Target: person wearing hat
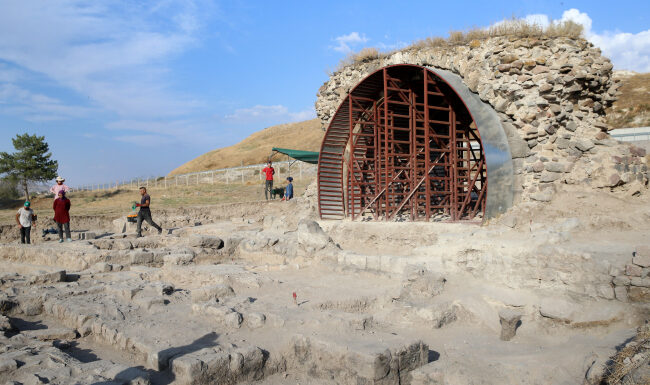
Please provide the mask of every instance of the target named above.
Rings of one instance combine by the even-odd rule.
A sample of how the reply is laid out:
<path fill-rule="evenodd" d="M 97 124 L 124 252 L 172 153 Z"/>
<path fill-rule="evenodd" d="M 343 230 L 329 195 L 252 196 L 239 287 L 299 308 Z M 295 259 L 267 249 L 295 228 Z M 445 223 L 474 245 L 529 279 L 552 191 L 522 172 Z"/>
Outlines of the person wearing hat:
<path fill-rule="evenodd" d="M 63 230 L 65 227 L 65 232 L 68 243 L 72 241 L 70 233 L 70 219 L 69 212 L 71 205 L 71 201 L 65 196 L 66 194 L 64 190 L 59 190 L 57 199 L 53 203 L 54 216 L 54 220 L 58 227 L 59 243 L 63 243 Z"/>
<path fill-rule="evenodd" d="M 62 183 L 66 180 L 62 176 L 57 176 L 55 185 L 51 187 L 50 192 L 54 194 L 54 199 L 57 200 L 59 191 L 64 191 L 64 193 L 67 193 L 70 189 L 70 187 Z"/>
<path fill-rule="evenodd" d="M 261 170 L 261 173 L 265 174 L 265 197 L 267 201 L 269 198 L 269 196 L 273 199 L 274 196 L 272 195 L 273 189 L 273 180 L 275 172 L 274 168 L 272 166 L 272 162 L 269 160 L 266 167 Z"/>
<path fill-rule="evenodd" d="M 288 183 L 285 189 L 284 197 L 281 199 L 288 201 L 293 198 L 293 186 L 292 184 L 293 178 L 290 176 L 286 178 L 286 179 Z"/>
<path fill-rule="evenodd" d="M 36 216 L 33 211 L 30 207 L 30 201 L 25 201 L 24 206 L 19 209 L 16 215 L 16 221 L 18 225 L 20 230 L 21 242 L 23 244 L 30 244 L 31 227 L 36 225 Z"/>

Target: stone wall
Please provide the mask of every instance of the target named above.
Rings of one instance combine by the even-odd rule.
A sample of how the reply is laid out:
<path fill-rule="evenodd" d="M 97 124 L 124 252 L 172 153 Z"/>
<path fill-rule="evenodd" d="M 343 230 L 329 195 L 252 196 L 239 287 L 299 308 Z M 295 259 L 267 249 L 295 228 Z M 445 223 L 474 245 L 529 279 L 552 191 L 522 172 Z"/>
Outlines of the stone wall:
<path fill-rule="evenodd" d="M 597 188 L 614 188 L 631 182 L 646 185 L 648 176 L 644 149 L 617 142 L 607 134 L 608 128 L 605 122 L 605 109 L 615 101 L 619 84 L 612 79 L 612 64 L 595 46 L 583 39 L 556 38 L 526 39 L 498 37 L 480 41 L 475 40 L 466 45 L 422 48 L 398 52 L 373 60 L 350 65 L 331 75 L 330 79 L 319 90 L 316 109 L 324 130 L 348 92 L 368 75 L 384 66 L 400 64 L 413 64 L 452 71 L 462 77 L 468 88 L 497 111 L 509 143 L 515 174 L 515 203 L 524 200 L 550 201 L 561 183 L 580 184 Z"/>

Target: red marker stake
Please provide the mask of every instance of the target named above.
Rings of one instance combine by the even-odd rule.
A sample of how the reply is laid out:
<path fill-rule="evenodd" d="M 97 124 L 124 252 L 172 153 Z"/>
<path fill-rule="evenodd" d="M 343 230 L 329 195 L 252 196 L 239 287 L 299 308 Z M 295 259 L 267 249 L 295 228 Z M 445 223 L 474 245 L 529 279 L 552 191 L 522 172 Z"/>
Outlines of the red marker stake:
<path fill-rule="evenodd" d="M 297 296 L 296 292 L 293 292 L 293 301 L 296 306 L 297 304 Z"/>

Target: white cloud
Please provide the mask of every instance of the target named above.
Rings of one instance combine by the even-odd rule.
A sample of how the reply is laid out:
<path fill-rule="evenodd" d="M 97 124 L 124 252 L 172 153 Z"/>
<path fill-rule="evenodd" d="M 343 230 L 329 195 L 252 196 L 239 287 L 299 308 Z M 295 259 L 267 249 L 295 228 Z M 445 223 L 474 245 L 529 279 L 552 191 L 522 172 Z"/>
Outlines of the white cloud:
<path fill-rule="evenodd" d="M 171 92 L 165 78 L 167 60 L 196 44 L 196 33 L 201 29 L 203 7 L 197 7 L 194 0 L 157 2 L 150 7 L 150 2 L 129 2 L 118 0 L 103 2 L 89 2 L 77 0 L 65 0 L 54 2 L 44 2 L 33 0 L 24 0 L 17 2 L 4 2 L 0 14 L 0 59 L 22 68 L 45 76 L 64 88 L 71 89 L 88 98 L 96 107 L 113 112 L 123 117 L 171 116 L 191 112 L 199 103 L 189 97 Z M 0 66 L 0 77 L 6 80 L 13 75 L 1 75 L 5 72 Z"/>
<path fill-rule="evenodd" d="M 137 132 L 134 134 L 124 134 L 115 136 L 114 139 L 122 141 L 128 141 L 132 143 L 146 145 L 145 141 L 140 141 L 133 138 L 151 138 L 156 137 L 156 143 L 181 143 L 196 146 L 198 137 L 202 145 L 219 142 L 219 136 L 212 130 L 212 122 L 196 119 L 156 120 L 142 120 L 126 119 L 113 122 L 106 125 L 107 129 L 115 131 L 130 132 Z"/>
<path fill-rule="evenodd" d="M 337 42 L 337 45 L 331 47 L 333 50 L 344 53 L 348 53 L 352 51 L 352 47 L 368 42 L 369 40 L 364 34 L 360 34 L 357 32 L 352 32 L 348 34 L 335 37 L 333 40 Z"/>
<path fill-rule="evenodd" d="M 564 11 L 562 17 L 559 21 L 572 21 L 579 24 L 583 25 L 585 34 L 588 37 L 591 33 L 592 21 L 590 17 L 585 13 L 581 13 L 578 9 L 573 8 L 566 11 Z"/>
<path fill-rule="evenodd" d="M 172 139 L 161 135 L 143 134 L 141 135 L 132 135 L 118 136 L 114 138 L 115 140 L 140 146 L 149 147 L 153 147 L 175 143 Z"/>
<path fill-rule="evenodd" d="M 645 30 L 637 33 L 630 33 L 618 31 L 610 32 L 612 31 L 596 32 L 593 28 L 593 22 L 587 13 L 578 11 L 580 10 L 573 8 L 563 12 L 561 19 L 554 21 L 572 21 L 582 25 L 584 29 L 585 38 L 601 49 L 604 55 L 610 58 L 616 69 L 620 69 L 631 70 L 641 72 L 650 72 L 650 29 Z M 525 20 L 547 27 L 551 23 L 549 16 L 542 14 L 532 14 L 524 17 Z"/>
<path fill-rule="evenodd" d="M 316 115 L 314 109 L 309 109 L 297 112 L 290 112 L 286 106 L 280 105 L 273 105 L 269 106 L 257 105 L 252 107 L 237 109 L 231 114 L 226 115 L 225 119 L 230 122 L 243 123 L 266 122 L 270 121 L 285 122 L 292 122 L 313 119 Z"/>
<path fill-rule="evenodd" d="M 35 93 L 11 83 L 0 83 L 0 111 L 14 115 L 24 116 L 26 121 L 37 122 L 43 122 L 85 117 L 97 112 L 94 108 L 71 106 L 66 104 L 62 101 L 39 93 Z"/>
<path fill-rule="evenodd" d="M 616 69 L 620 69 L 631 70 L 641 72 L 650 72 L 650 29 L 639 32 L 635 34 L 618 31 L 613 32 L 607 31 L 599 33 L 592 30 L 592 21 L 588 14 L 580 12 L 578 9 L 571 9 L 564 12 L 561 20 L 570 20 L 583 25 L 586 38 L 602 50 L 603 54 L 611 59 Z"/>
<path fill-rule="evenodd" d="M 535 24 L 545 28 L 546 27 L 550 24 L 550 20 L 548 16 L 543 14 L 530 14 L 525 17 L 524 20 L 530 24 Z"/>

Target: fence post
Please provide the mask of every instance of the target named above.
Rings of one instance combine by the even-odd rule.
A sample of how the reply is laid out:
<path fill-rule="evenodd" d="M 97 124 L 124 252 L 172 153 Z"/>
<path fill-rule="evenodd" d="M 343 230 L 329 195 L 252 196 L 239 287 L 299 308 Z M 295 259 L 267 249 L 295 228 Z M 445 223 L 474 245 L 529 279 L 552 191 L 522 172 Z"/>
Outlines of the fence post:
<path fill-rule="evenodd" d="M 211 174 L 211 184 L 214 185 L 214 171 L 212 171 Z"/>
<path fill-rule="evenodd" d="M 189 186 L 189 175 L 187 175 L 186 178 L 186 186 Z"/>

